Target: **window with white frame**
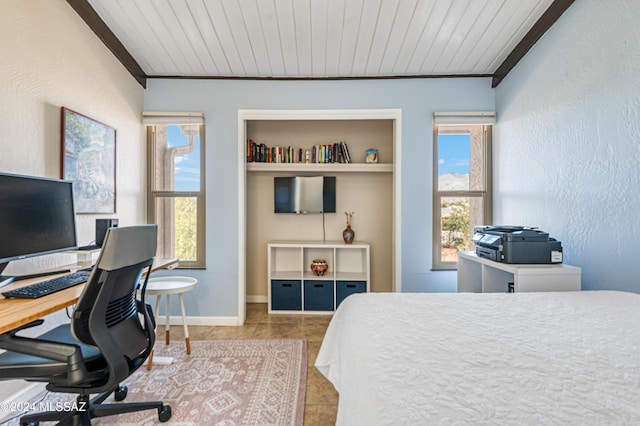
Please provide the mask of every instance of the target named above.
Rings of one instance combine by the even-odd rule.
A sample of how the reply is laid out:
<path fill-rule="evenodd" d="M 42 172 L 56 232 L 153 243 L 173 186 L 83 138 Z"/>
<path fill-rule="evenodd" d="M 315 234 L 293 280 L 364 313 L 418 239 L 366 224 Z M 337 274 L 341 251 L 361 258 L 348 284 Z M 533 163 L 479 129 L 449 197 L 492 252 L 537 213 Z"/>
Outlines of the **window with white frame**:
<path fill-rule="evenodd" d="M 433 200 L 433 269 L 456 269 L 457 251 L 475 250 L 471 237 L 473 233 L 474 226 L 491 224 L 491 146 L 492 126 L 495 122 L 495 112 L 478 112 L 476 113 L 434 113 L 434 177 Z"/>
<path fill-rule="evenodd" d="M 144 112 L 142 121 L 147 127 L 148 153 L 148 193 L 147 214 L 148 222 L 158 224 L 158 257 L 179 259 L 179 268 L 205 268 L 205 162 L 204 121 L 201 113 L 168 113 Z"/>

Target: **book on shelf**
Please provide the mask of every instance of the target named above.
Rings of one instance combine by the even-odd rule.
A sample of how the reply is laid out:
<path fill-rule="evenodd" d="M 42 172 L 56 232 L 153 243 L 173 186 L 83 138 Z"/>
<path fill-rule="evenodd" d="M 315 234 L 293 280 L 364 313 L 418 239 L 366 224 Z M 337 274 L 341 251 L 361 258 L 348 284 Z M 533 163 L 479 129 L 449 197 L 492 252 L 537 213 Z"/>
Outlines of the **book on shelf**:
<path fill-rule="evenodd" d="M 279 146 L 270 147 L 263 143 L 259 143 L 250 138 L 247 140 L 246 155 L 246 162 L 281 163 L 351 163 L 348 147 L 346 142 L 342 141 L 330 144 L 322 144 L 314 145 L 308 149 L 299 147 L 295 147 L 289 146 L 285 147 Z"/>
<path fill-rule="evenodd" d="M 346 163 L 350 163 L 352 162 L 350 157 L 348 147 L 346 143 L 346 142 L 341 141 L 340 144 L 343 156 L 345 160 L 344 162 Z"/>

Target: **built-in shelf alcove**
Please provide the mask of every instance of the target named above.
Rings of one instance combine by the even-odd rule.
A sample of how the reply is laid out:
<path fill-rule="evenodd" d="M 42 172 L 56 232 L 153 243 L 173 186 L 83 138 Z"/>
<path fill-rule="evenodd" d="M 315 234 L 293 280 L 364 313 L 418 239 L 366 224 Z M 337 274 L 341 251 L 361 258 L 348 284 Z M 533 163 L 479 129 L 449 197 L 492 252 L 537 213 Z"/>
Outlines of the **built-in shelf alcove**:
<path fill-rule="evenodd" d="M 267 302 L 267 245 L 270 240 L 301 240 L 317 241 L 338 239 L 345 224 L 344 210 L 355 211 L 354 224 L 357 239 L 371 244 L 372 291 L 400 291 L 400 172 L 401 110 L 397 109 L 381 110 L 240 110 L 238 114 L 238 137 L 240 219 L 239 224 L 239 318 L 245 318 L 245 302 Z M 273 176 L 329 175 L 337 177 L 337 213 L 321 215 L 285 215 L 273 213 Z M 246 152 L 248 137 L 270 146 L 289 146 L 305 149 L 313 145 L 326 144 L 342 141 L 347 142 L 352 159 L 352 164 L 320 164 L 246 163 Z M 379 149 L 379 163 L 365 164 L 365 151 L 370 148 Z"/>

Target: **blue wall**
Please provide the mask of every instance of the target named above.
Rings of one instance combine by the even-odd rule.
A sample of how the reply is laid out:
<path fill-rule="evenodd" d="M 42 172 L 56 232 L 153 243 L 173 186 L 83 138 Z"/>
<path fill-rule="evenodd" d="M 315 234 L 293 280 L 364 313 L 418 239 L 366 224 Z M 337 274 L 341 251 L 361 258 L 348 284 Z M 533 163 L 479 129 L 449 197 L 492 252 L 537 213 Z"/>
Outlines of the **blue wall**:
<path fill-rule="evenodd" d="M 237 110 L 242 109 L 377 109 L 402 108 L 402 186 L 401 190 L 402 254 L 401 277 L 403 291 L 455 291 L 455 274 L 451 272 L 431 272 L 432 216 L 432 112 L 437 111 L 457 111 L 494 110 L 494 93 L 488 78 L 461 78 L 457 79 L 430 79 L 325 81 L 190 80 L 150 79 L 145 94 L 145 111 L 201 111 L 205 114 L 207 153 L 207 270 L 188 272 L 201 280 L 198 288 L 189 297 L 189 316 L 237 316 L 238 256 L 238 157 Z"/>
<path fill-rule="evenodd" d="M 494 218 L 497 223 L 538 226 L 563 242 L 566 263 L 582 267 L 582 286 L 584 290 L 604 289 L 640 292 L 640 264 L 637 259 L 640 231 L 640 93 L 640 10 L 638 0 L 585 0 L 575 2 L 499 86 L 496 91 L 498 123 L 494 132 Z"/>

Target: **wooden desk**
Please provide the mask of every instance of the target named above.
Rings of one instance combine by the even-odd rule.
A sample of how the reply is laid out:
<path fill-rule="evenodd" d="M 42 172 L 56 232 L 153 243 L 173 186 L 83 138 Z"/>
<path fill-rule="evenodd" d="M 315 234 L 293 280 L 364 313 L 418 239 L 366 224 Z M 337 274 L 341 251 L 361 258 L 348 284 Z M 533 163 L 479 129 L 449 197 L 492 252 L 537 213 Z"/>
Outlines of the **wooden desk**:
<path fill-rule="evenodd" d="M 81 284 L 35 299 L 7 299 L 0 295 L 0 333 L 4 333 L 19 327 L 30 322 L 70 306 L 76 303 L 85 285 Z M 9 290 L 60 276 L 65 274 L 55 275 L 14 282 L 1 288 L 0 292 Z M 156 259 L 152 267 L 152 272 L 162 269 L 174 267 L 178 263 L 178 259 L 174 258 L 170 259 Z M 81 263 L 80 264 L 65 266 L 56 269 L 62 269 L 66 268 L 74 271 L 91 265 Z"/>

